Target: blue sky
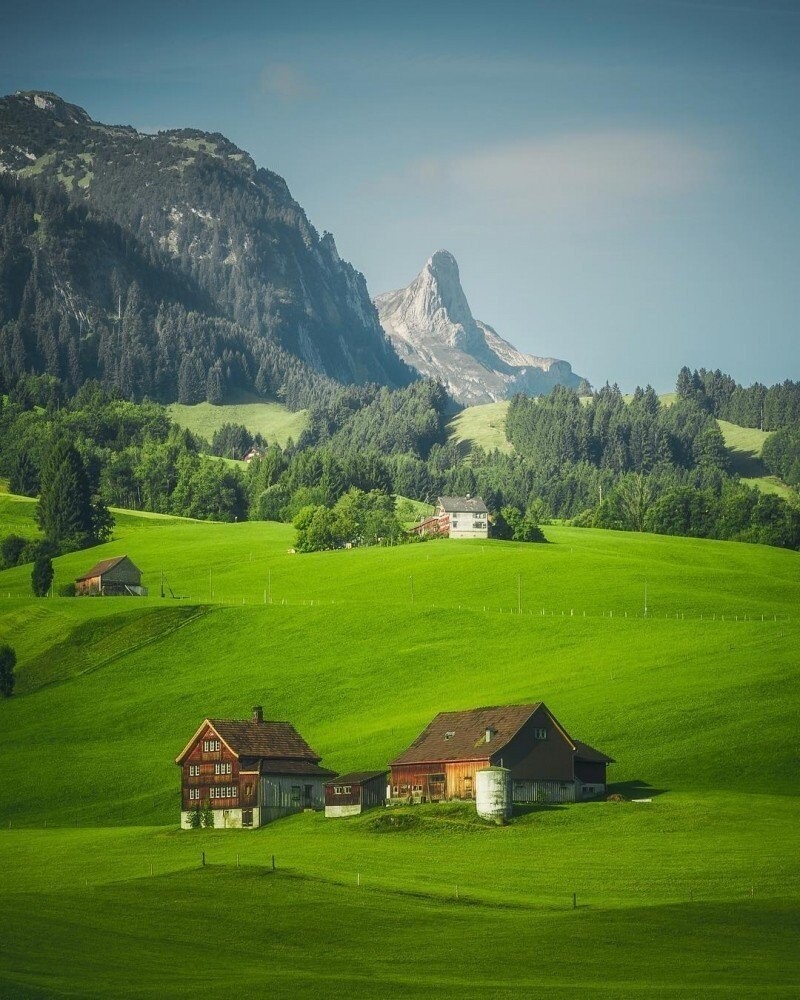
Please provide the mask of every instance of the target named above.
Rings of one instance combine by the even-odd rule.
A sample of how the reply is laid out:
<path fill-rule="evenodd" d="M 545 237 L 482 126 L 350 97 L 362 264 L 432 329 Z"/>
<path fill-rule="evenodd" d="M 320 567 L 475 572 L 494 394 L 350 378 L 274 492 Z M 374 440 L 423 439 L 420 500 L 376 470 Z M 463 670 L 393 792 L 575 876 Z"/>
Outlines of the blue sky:
<path fill-rule="evenodd" d="M 436 248 L 455 253 L 473 313 L 523 350 L 566 358 L 595 384 L 617 380 L 625 389 L 646 381 L 669 390 L 680 365 L 722 367 L 743 382 L 800 378 L 800 114 L 800 4 L 795 0 L 570 0 L 520 3 L 315 2 L 273 3 L 142 2 L 124 7 L 97 2 L 40 3 L 23 7 L 0 0 L 0 91 L 46 88 L 87 109 L 94 118 L 149 130 L 187 125 L 224 133 L 285 179 L 317 228 L 334 232 L 340 252 L 365 274 L 373 294 L 408 283 Z"/>

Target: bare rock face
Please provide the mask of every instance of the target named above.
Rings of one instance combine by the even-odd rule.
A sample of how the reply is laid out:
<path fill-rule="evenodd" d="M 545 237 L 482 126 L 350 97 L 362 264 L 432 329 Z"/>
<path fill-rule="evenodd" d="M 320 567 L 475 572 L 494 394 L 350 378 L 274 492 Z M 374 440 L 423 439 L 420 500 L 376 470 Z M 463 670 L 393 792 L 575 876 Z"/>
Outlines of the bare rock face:
<path fill-rule="evenodd" d="M 535 396 L 548 394 L 558 383 L 577 389 L 582 380 L 566 361 L 529 355 L 521 352 L 505 340 L 490 326 L 474 318 L 460 282 L 458 265 L 453 255 L 440 249 L 428 260 L 419 274 L 406 288 L 381 294 L 375 300 L 381 324 L 401 358 L 425 376 L 440 380 L 455 399 L 466 405 L 476 405 L 508 398 L 518 393 Z"/>

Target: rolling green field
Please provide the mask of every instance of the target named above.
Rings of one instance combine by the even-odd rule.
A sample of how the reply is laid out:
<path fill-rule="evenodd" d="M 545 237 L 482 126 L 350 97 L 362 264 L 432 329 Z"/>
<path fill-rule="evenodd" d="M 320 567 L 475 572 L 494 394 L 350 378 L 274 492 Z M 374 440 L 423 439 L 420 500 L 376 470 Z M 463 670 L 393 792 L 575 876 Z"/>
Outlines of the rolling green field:
<path fill-rule="evenodd" d="M 57 580 L 66 581 L 102 557 L 126 553 L 139 565 L 153 596 L 145 599 L 30 599 L 28 566 L 0 572 L 0 635 L 18 650 L 18 694 L 1 705 L 0 754 L 15 777 L 0 784 L 1 898 L 9 918 L 0 952 L 0 995 L 12 997 L 108 996 L 183 997 L 203 989 L 235 989 L 246 996 L 578 996 L 607 997 L 796 996 L 800 980 L 796 943 L 800 897 L 800 785 L 794 741 L 798 714 L 800 554 L 767 547 L 551 526 L 548 545 L 440 540 L 406 547 L 292 555 L 293 529 L 273 523 L 218 524 L 118 512 L 114 542 L 56 560 Z M 172 761 L 204 716 L 243 717 L 259 702 L 268 717 L 291 719 L 332 769 L 377 768 L 403 749 L 438 710 L 543 699 L 570 731 L 616 757 L 610 776 L 628 801 L 531 807 L 505 828 L 485 827 L 467 804 L 402 808 L 391 825 L 381 810 L 344 822 L 304 813 L 257 831 L 178 831 L 178 771 Z M 33 534 L 33 502 L 3 495 L 0 518 L 11 530 Z M 158 597 L 162 572 L 178 599 Z"/>
<path fill-rule="evenodd" d="M 772 493 L 796 503 L 799 494 L 777 477 L 769 474 L 761 458 L 763 446 L 770 433 L 754 428 L 747 428 L 721 420 L 717 420 L 730 456 L 733 468 L 741 477 L 742 481 L 767 493 Z"/>
<path fill-rule="evenodd" d="M 490 451 L 496 449 L 505 453 L 512 453 L 514 449 L 512 443 L 506 439 L 505 424 L 509 404 L 508 400 L 465 408 L 450 421 L 450 438 L 458 444 L 465 442 L 470 445 L 476 445 Z"/>
<path fill-rule="evenodd" d="M 204 402 L 195 405 L 171 404 L 167 407 L 170 418 L 180 426 L 186 428 L 210 442 L 215 432 L 225 424 L 237 424 L 245 426 L 252 434 L 260 433 L 270 444 L 276 442 L 283 448 L 291 437 L 295 442 L 308 425 L 307 411 L 292 412 L 279 403 L 261 402 L 248 402 L 220 405 Z"/>

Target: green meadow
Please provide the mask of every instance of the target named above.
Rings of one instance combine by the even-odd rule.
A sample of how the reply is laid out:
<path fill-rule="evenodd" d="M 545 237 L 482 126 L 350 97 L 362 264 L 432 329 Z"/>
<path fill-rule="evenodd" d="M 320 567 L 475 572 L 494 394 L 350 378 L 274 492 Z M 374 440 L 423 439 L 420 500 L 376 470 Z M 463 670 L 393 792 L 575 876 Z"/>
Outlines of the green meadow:
<path fill-rule="evenodd" d="M 762 452 L 765 441 L 770 437 L 770 433 L 754 428 L 742 427 L 723 420 L 717 420 L 731 458 L 732 467 L 742 478 L 744 482 L 767 493 L 772 493 L 797 504 L 798 494 L 776 476 L 769 474 L 762 460 Z"/>
<path fill-rule="evenodd" d="M 308 425 L 307 411 L 292 412 L 280 403 L 257 401 L 245 401 L 237 403 L 217 405 L 206 402 L 190 405 L 176 403 L 169 405 L 167 409 L 171 420 L 210 442 L 216 431 L 226 424 L 237 424 L 245 426 L 252 434 L 260 433 L 266 441 L 284 446 L 291 437 L 295 442 Z"/>
<path fill-rule="evenodd" d="M 58 585 L 101 558 L 126 553 L 141 567 L 151 596 L 145 599 L 31 598 L 28 566 L 0 572 L 0 637 L 18 650 L 17 693 L 1 705 L 0 750 L 8 778 L 0 786 L 1 897 L 7 921 L 0 953 L 1 997 L 189 997 L 201 989 L 235 990 L 245 996 L 494 996 L 605 997 L 796 996 L 800 985 L 796 940 L 800 925 L 800 785 L 795 734 L 800 705 L 800 554 L 769 547 L 551 526 L 547 545 L 442 540 L 394 548 L 293 555 L 293 529 L 273 523 L 220 524 L 118 512 L 114 541 L 55 561 Z M 405 747 L 438 710 L 543 699 L 569 731 L 614 756 L 610 779 L 626 801 L 543 806 L 522 811 L 503 829 L 482 824 L 467 803 L 403 808 L 338 822 L 303 813 L 256 831 L 180 831 L 176 756 L 204 716 L 243 717 L 259 702 L 268 717 L 290 719 L 333 769 L 379 768 Z M 32 501 L 3 494 L 0 509 L 4 529 L 35 535 Z"/>
<path fill-rule="evenodd" d="M 465 408 L 450 421 L 450 438 L 458 444 L 476 445 L 488 451 L 497 450 L 510 454 L 515 450 L 506 436 L 505 427 L 509 403 L 505 400 L 497 402 Z"/>

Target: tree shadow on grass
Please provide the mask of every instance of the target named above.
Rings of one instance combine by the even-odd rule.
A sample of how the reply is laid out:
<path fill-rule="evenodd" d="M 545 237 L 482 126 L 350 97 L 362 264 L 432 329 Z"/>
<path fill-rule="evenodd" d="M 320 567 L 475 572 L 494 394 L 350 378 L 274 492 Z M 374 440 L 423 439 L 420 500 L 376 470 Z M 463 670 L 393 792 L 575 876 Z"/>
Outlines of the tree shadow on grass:
<path fill-rule="evenodd" d="M 669 789 L 658 788 L 654 787 L 644 780 L 638 779 L 634 779 L 629 781 L 610 784 L 607 787 L 607 795 L 618 794 L 627 799 L 652 798 L 667 793 Z"/>

